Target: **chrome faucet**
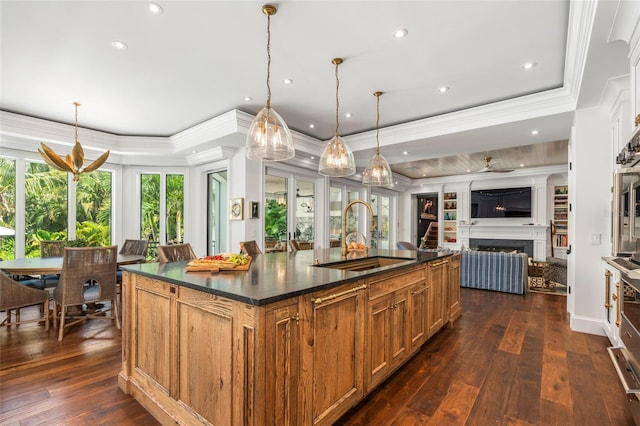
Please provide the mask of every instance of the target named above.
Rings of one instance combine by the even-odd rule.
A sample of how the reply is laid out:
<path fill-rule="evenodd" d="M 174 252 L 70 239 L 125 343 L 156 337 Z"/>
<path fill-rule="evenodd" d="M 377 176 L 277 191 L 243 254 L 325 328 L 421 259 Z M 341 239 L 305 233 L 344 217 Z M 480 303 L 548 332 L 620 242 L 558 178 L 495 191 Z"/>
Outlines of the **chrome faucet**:
<path fill-rule="evenodd" d="M 343 212 L 342 219 L 341 245 L 341 250 L 342 258 L 346 259 L 348 251 L 347 247 L 346 238 L 346 215 L 348 210 L 355 204 L 362 204 L 368 208 L 370 215 L 370 231 L 373 232 L 376 227 L 374 221 L 374 215 L 373 210 L 370 204 L 365 201 L 361 200 L 355 200 L 348 203 Z"/>

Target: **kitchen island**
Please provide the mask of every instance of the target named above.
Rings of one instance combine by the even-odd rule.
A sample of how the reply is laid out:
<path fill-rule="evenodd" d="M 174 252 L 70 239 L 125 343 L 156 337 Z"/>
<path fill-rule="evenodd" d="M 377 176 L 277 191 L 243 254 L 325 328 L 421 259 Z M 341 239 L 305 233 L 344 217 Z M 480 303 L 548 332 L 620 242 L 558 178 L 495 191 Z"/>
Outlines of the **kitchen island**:
<path fill-rule="evenodd" d="M 459 255 L 448 253 L 381 250 L 348 255 L 352 258 L 343 262 L 339 249 L 320 249 L 289 253 L 283 252 L 255 256 L 248 271 L 185 272 L 186 262 L 140 264 L 124 267 L 122 295 L 123 315 L 123 355 L 119 384 L 124 392 L 132 395 L 163 424 L 268 425 L 331 424 L 409 359 L 431 335 L 460 315 L 459 292 Z"/>

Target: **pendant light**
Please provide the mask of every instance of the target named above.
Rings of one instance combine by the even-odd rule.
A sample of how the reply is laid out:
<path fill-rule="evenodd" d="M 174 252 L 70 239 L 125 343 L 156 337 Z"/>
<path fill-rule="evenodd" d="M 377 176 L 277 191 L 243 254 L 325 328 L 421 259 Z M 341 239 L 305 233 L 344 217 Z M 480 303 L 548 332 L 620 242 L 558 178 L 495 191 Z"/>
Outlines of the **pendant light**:
<path fill-rule="evenodd" d="M 354 157 L 352 152 L 348 146 L 339 135 L 339 96 L 338 98 L 339 89 L 338 66 L 344 61 L 340 58 L 336 58 L 331 61 L 335 65 L 336 87 L 336 127 L 335 136 L 326 144 L 319 162 L 319 173 L 326 176 L 337 177 L 341 177 L 353 175 L 356 170 Z"/>
<path fill-rule="evenodd" d="M 380 115 L 379 110 L 380 96 L 384 93 L 382 92 L 378 91 L 373 94 L 376 98 L 377 110 L 376 129 L 376 152 L 365 171 L 363 175 L 363 184 L 375 186 L 387 186 L 391 185 L 393 180 L 391 168 L 385 158 L 380 154 L 379 143 L 379 119 Z"/>
<path fill-rule="evenodd" d="M 275 6 L 267 4 L 262 7 L 262 11 L 267 17 L 267 96 L 266 105 L 255 117 L 249 127 L 246 140 L 246 156 L 250 159 L 254 160 L 277 161 L 286 160 L 295 157 L 295 150 L 292 135 L 287 125 L 276 111 L 271 106 L 270 69 L 271 60 L 270 41 L 271 37 L 270 28 L 270 17 L 276 13 L 277 9 Z"/>
<path fill-rule="evenodd" d="M 64 172 L 68 172 L 73 174 L 73 181 L 79 181 L 81 174 L 90 172 L 99 168 L 109 157 L 110 151 L 108 150 L 101 155 L 89 165 L 83 168 L 84 160 L 84 151 L 78 139 L 78 107 L 81 105 L 77 102 L 74 102 L 75 108 L 75 143 L 73 148 L 71 154 L 67 154 L 64 160 L 50 148 L 45 144 L 41 142 L 41 149 L 37 150 L 46 163 L 55 168 Z"/>

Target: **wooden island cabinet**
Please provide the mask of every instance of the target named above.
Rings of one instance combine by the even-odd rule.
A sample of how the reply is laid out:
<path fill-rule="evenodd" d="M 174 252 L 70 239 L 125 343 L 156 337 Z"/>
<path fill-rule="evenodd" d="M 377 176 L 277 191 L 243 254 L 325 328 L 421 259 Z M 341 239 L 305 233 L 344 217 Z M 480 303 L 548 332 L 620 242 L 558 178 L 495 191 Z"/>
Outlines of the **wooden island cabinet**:
<path fill-rule="evenodd" d="M 138 265 L 126 268 L 123 283 L 123 359 L 119 382 L 121 390 L 132 395 L 163 424 L 266 425 L 309 425 L 332 424 L 415 354 L 437 328 L 459 316 L 459 292 L 452 290 L 460 284 L 454 256 L 439 254 L 409 259 L 397 264 L 361 272 L 354 272 L 323 267 L 336 253 L 321 254 L 322 264 L 312 267 L 321 250 L 292 255 L 286 253 L 257 256 L 249 271 L 216 274 L 184 272 L 184 263 Z M 384 251 L 387 256 L 400 254 Z"/>

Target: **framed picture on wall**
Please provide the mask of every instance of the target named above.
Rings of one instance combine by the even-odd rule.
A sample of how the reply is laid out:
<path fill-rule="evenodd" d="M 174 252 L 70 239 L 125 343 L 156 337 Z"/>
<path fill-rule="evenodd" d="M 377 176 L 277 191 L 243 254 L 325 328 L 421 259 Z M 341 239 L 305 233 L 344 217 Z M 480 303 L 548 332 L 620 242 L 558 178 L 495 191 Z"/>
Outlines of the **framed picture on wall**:
<path fill-rule="evenodd" d="M 252 202 L 254 201 L 250 202 L 250 213 L 249 211 L 250 217 L 251 219 L 255 219 L 259 218 L 259 211 L 260 207 L 259 206 L 259 202 Z"/>
<path fill-rule="evenodd" d="M 244 206 L 244 198 L 232 198 L 230 201 L 230 210 L 229 208 L 230 216 L 230 220 L 243 220 Z"/>

